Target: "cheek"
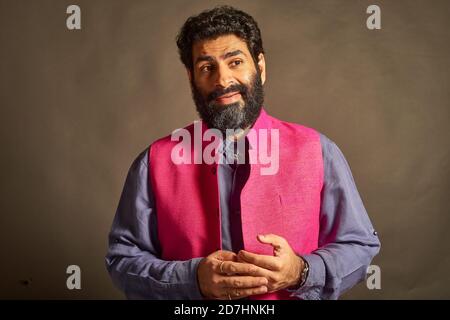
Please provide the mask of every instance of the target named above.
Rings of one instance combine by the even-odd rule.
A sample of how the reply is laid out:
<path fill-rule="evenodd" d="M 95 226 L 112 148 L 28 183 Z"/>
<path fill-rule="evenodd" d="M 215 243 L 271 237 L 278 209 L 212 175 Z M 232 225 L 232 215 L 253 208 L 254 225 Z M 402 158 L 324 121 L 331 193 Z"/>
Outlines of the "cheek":
<path fill-rule="evenodd" d="M 191 85 L 192 86 L 196 89 L 197 92 L 204 96 L 207 94 L 207 90 L 206 92 L 205 87 L 201 82 L 195 81 L 197 82 L 192 82 Z"/>
<path fill-rule="evenodd" d="M 252 75 L 247 75 L 245 78 L 245 84 L 246 86 L 250 86 L 252 82 Z"/>
<path fill-rule="evenodd" d="M 206 79 L 198 79 L 195 83 L 197 89 L 203 94 L 208 94 L 212 91 L 213 87 L 210 82 Z"/>
<path fill-rule="evenodd" d="M 248 70 L 246 71 L 241 73 L 237 75 L 237 79 L 243 84 L 247 86 L 249 86 L 252 82 L 255 72 L 252 72 Z"/>

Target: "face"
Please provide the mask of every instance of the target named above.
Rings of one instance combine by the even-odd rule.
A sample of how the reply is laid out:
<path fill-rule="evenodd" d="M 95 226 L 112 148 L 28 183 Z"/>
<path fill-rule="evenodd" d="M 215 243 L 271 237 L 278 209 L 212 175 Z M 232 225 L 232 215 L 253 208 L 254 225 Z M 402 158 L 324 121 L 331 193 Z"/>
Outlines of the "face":
<path fill-rule="evenodd" d="M 209 127 L 218 129 L 225 133 L 226 129 L 245 129 L 252 125 L 260 113 L 263 101 L 263 85 L 265 81 L 265 66 L 264 55 L 260 53 L 256 66 L 245 41 L 234 35 L 226 35 L 210 40 L 197 41 L 193 46 L 193 71 L 188 70 L 194 102 L 201 117 Z"/>

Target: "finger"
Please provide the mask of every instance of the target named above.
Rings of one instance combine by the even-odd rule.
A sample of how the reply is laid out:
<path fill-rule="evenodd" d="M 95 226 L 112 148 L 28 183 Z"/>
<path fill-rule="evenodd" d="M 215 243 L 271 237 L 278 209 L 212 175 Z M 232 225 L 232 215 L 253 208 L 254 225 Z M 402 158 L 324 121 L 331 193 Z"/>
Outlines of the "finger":
<path fill-rule="evenodd" d="M 217 251 L 217 253 L 216 257 L 218 260 L 227 261 L 237 261 L 237 256 L 234 252 L 223 250 L 219 250 L 221 251 Z"/>
<path fill-rule="evenodd" d="M 257 239 L 262 243 L 266 244 L 270 244 L 275 248 L 282 248 L 287 246 L 288 244 L 285 238 L 282 237 L 274 234 L 268 234 L 266 235 L 258 235 Z"/>
<path fill-rule="evenodd" d="M 247 275 L 255 277 L 263 277 L 268 279 L 272 279 L 271 278 L 273 274 L 275 272 L 269 269 L 265 268 L 264 268 L 260 266 L 250 263 L 244 260 L 238 255 L 238 262 L 253 265 L 254 269 L 250 273 L 246 274 L 237 273 L 236 275 L 243 276 Z"/>
<path fill-rule="evenodd" d="M 224 299 L 233 299 L 231 300 L 239 299 L 254 295 L 262 294 L 266 293 L 268 289 L 267 288 L 266 286 L 263 286 L 255 288 L 237 289 L 229 289 L 225 290 L 224 296 Z"/>
<path fill-rule="evenodd" d="M 244 250 L 240 250 L 238 256 L 241 260 L 242 260 L 260 267 L 266 269 L 274 271 L 279 271 L 281 267 L 279 259 L 281 258 L 265 255 L 261 255 L 249 252 Z"/>
<path fill-rule="evenodd" d="M 257 271 L 257 267 L 247 263 L 230 261 L 226 261 L 219 263 L 216 272 L 218 273 L 231 275 L 235 274 L 246 275 L 251 275 L 255 274 L 258 270 Z"/>
<path fill-rule="evenodd" d="M 261 267 L 255 265 L 255 267 L 256 267 L 254 272 L 252 272 L 251 276 L 256 277 L 263 277 L 267 279 L 271 279 L 273 276 L 274 271 Z M 239 274 L 237 274 L 241 276 L 243 275 Z"/>
<path fill-rule="evenodd" d="M 229 288 L 254 288 L 268 285 L 268 280 L 264 277 L 242 276 L 231 276 L 229 277 L 222 277 L 220 281 L 219 279 L 219 283 L 222 287 Z"/>

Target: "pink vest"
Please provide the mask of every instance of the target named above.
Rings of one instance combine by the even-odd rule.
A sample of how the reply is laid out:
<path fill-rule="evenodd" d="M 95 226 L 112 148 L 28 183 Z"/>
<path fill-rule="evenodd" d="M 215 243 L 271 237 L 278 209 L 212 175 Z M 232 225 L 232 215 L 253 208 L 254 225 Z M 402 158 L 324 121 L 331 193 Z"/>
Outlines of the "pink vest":
<path fill-rule="evenodd" d="M 263 110 L 253 127 L 258 133 L 260 129 L 279 129 L 279 169 L 276 175 L 260 175 L 261 164 L 251 164 L 250 175 L 241 193 L 241 213 L 244 249 L 255 253 L 273 255 L 272 246 L 259 243 L 256 237 L 259 234 L 276 234 L 285 238 L 297 254 L 307 254 L 318 248 L 320 200 L 323 181 L 323 165 L 322 152 L 319 134 L 312 129 L 300 125 L 284 122 L 270 116 Z M 150 181 L 154 193 L 158 226 L 158 234 L 162 251 L 162 260 L 185 260 L 197 257 L 204 257 L 221 248 L 221 217 L 217 176 L 217 164 L 174 164 L 171 159 L 171 151 L 178 141 L 171 141 L 171 135 L 155 141 L 150 148 Z M 250 297 L 254 299 L 289 299 L 289 293 L 284 290 L 278 292 Z M 257 138 L 248 136 L 251 146 L 258 143 Z M 185 128 L 194 136 L 194 125 Z M 203 148 L 210 142 L 203 142 Z M 202 130 L 208 129 L 203 123 Z M 192 148 L 193 155 L 196 149 Z"/>

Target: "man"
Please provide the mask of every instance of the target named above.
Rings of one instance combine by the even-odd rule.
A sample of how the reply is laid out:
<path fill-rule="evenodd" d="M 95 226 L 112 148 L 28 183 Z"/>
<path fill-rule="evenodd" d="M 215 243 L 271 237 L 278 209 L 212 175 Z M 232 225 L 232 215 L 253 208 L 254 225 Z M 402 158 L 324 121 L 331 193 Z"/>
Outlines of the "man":
<path fill-rule="evenodd" d="M 333 142 L 313 129 L 279 120 L 268 115 L 263 108 L 263 85 L 266 79 L 266 66 L 260 31 L 254 19 L 246 13 L 228 6 L 221 6 L 189 18 L 182 27 L 177 39 L 181 60 L 186 67 L 194 101 L 202 121 L 154 142 L 135 160 L 130 169 L 111 230 L 106 264 L 114 283 L 131 299 L 337 299 L 339 295 L 365 278 L 367 267 L 380 248 L 380 243 L 366 212 L 343 154 Z M 208 130 L 215 130 L 219 143 L 211 154 L 217 161 L 183 161 L 208 154 L 205 139 L 199 144 L 190 140 L 183 145 L 181 160 L 178 138 L 182 134 L 205 137 Z M 267 162 L 260 161 L 264 146 L 270 146 L 271 154 L 277 163 L 271 173 L 263 172 Z"/>

